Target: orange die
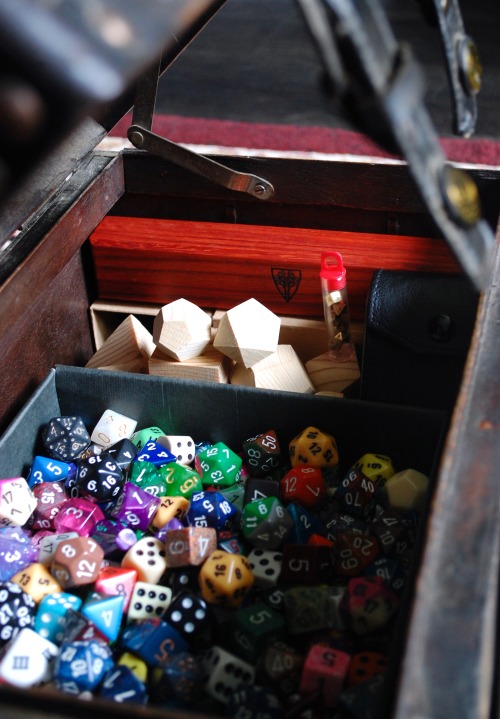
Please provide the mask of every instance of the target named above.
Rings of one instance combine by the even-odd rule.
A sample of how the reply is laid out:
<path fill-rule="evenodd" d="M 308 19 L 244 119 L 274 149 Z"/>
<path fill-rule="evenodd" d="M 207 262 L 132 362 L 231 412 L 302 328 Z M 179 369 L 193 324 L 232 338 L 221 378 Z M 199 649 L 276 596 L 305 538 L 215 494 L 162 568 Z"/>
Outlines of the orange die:
<path fill-rule="evenodd" d="M 199 581 L 202 597 L 209 603 L 226 606 L 236 607 L 241 604 L 254 582 L 254 577 L 247 558 L 241 555 L 233 554 L 219 549 L 211 554 L 202 566 L 199 575 Z"/>

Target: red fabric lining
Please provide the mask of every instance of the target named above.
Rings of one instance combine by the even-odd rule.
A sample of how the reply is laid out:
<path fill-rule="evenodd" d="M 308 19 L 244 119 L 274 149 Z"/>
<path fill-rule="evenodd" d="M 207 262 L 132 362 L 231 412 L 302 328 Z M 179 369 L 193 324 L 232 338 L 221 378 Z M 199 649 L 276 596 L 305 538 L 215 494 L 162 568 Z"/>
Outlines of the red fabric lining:
<path fill-rule="evenodd" d="M 319 153 L 362 155 L 381 157 L 392 157 L 367 137 L 355 131 L 335 128 L 240 122 L 225 120 L 186 117 L 171 115 L 156 115 L 153 124 L 153 131 L 175 142 L 188 144 L 211 145 L 282 151 L 321 152 Z M 500 165 L 500 143 L 486 138 L 442 138 L 440 141 L 446 156 L 452 161 L 483 165 Z M 127 114 L 108 134 L 115 137 L 126 137 L 127 128 L 131 125 L 131 114 Z"/>

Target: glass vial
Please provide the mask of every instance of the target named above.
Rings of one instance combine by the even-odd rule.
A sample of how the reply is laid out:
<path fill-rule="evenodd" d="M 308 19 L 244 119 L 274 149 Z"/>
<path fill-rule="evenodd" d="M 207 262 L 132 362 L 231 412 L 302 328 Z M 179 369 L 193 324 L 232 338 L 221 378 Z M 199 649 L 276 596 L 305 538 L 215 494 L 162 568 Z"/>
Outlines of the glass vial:
<path fill-rule="evenodd" d="M 349 361 L 355 359 L 355 349 L 351 341 L 350 332 L 350 323 L 346 279 L 346 272 L 341 255 L 337 252 L 324 252 L 321 256 L 321 264 L 320 275 L 324 313 L 328 339 L 328 352 L 331 359 L 338 361 Z"/>

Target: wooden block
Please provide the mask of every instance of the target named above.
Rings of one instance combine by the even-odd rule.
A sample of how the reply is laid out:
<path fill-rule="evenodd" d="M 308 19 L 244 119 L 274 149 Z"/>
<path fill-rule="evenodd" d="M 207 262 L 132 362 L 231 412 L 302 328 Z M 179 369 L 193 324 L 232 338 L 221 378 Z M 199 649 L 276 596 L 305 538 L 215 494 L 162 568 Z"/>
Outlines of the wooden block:
<path fill-rule="evenodd" d="M 250 368 L 266 357 L 275 353 L 277 349 L 280 329 L 280 318 L 255 299 L 251 298 L 227 311 L 220 319 L 218 328 L 213 343 L 214 347 L 237 363 L 241 363 L 246 368 Z"/>
<path fill-rule="evenodd" d="M 201 355 L 211 342 L 211 317 L 195 304 L 183 298 L 179 298 L 173 302 L 163 306 L 158 313 L 154 321 L 153 330 L 153 341 L 161 351 L 179 361 L 184 361 Z"/>
<path fill-rule="evenodd" d="M 149 360 L 149 374 L 159 376 L 172 377 L 197 381 L 207 381 L 219 383 L 228 383 L 230 370 L 232 366 L 231 360 L 210 346 L 200 355 L 194 358 L 180 362 L 173 359 L 156 348 Z"/>
<path fill-rule="evenodd" d="M 98 350 L 128 314 L 134 315 L 152 334 L 153 322 L 161 307 L 158 305 L 153 305 L 107 301 L 96 301 L 90 305 L 90 316 L 95 349 Z"/>
<path fill-rule="evenodd" d="M 323 318 L 323 308 L 319 276 L 321 250 L 330 249 L 341 252 L 346 269 L 351 321 L 363 321 L 367 296 L 374 270 L 382 268 L 435 272 L 458 272 L 459 268 L 446 243 L 438 239 L 316 229 L 108 216 L 97 227 L 90 239 L 100 299 L 145 302 L 162 305 L 183 296 L 201 307 L 228 309 L 252 296 L 276 314 Z"/>
<path fill-rule="evenodd" d="M 342 392 L 345 390 L 360 378 L 360 371 L 357 359 L 342 362 L 331 359 L 328 352 L 321 355 L 306 362 L 305 366 L 309 376 L 315 388 L 316 392 L 330 391 L 337 392 Z"/>
<path fill-rule="evenodd" d="M 279 345 L 275 353 L 266 357 L 249 369 L 240 364 L 235 365 L 231 373 L 230 382 L 234 384 L 267 389 L 307 393 L 314 393 L 314 388 L 302 363 L 291 345 Z"/>
<path fill-rule="evenodd" d="M 128 315 L 89 360 L 86 366 L 92 368 L 134 365 L 138 362 L 146 364 L 149 357 L 155 349 L 151 333 L 132 315 Z"/>

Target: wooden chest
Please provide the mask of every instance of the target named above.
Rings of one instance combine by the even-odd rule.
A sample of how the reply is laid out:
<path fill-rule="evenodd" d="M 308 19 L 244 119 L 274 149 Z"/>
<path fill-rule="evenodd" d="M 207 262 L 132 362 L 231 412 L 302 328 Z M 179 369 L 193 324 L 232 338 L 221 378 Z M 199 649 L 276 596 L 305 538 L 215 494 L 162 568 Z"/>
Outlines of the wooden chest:
<path fill-rule="evenodd" d="M 90 308 L 99 299 L 89 243 L 90 235 L 106 215 L 259 226 L 379 233 L 397 244 L 399 234 L 432 238 L 436 234 L 403 163 L 368 160 L 330 161 L 229 156 L 216 158 L 235 169 L 267 178 L 275 188 L 274 198 L 264 202 L 227 190 L 142 151 L 128 150 L 119 153 L 91 151 L 51 198 L 28 219 L 6 260 L 0 290 L 1 309 L 0 340 L 2 367 L 0 400 L 1 428 L 3 433 L 54 365 L 84 366 L 95 350 Z M 500 396 L 498 374 L 500 351 L 500 254 L 497 249 L 492 282 L 481 300 L 463 380 L 442 450 L 412 599 L 408 611 L 409 624 L 402 632 L 403 651 L 392 713 L 393 719 L 461 717 L 486 718 L 496 701 L 498 571 L 500 554 L 500 487 L 497 474 L 500 463 Z M 89 710 L 88 705 L 34 690 L 28 694 L 3 686 L 0 695 L 3 716 L 12 719 L 20 714 L 36 719 L 51 715 L 69 719 Z M 484 217 L 496 228 L 500 209 L 500 173 L 497 169 L 470 168 L 481 193 Z M 127 709 L 95 703 L 96 716 L 113 713 L 131 716 Z M 138 711 L 146 717 L 184 716 L 183 712 L 165 713 L 150 708 Z"/>

